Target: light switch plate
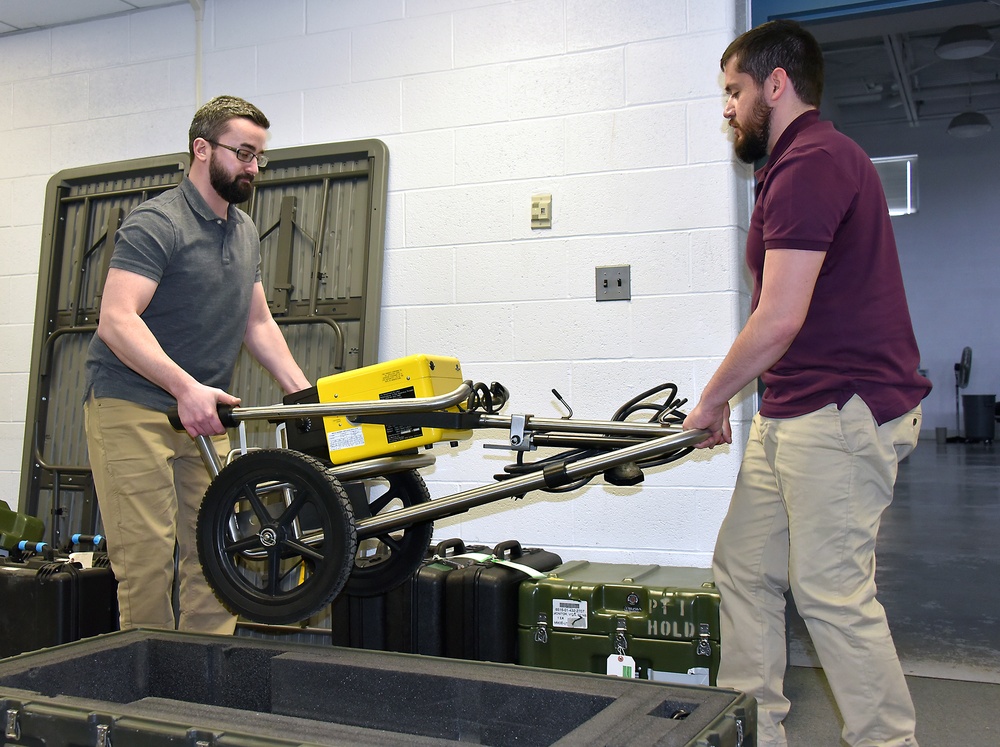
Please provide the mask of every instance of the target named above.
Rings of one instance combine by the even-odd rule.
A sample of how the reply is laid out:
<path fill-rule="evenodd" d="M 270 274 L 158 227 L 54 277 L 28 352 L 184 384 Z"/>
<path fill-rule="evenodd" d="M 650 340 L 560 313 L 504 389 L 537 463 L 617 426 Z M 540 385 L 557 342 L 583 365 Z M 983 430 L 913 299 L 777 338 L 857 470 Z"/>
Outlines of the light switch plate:
<path fill-rule="evenodd" d="M 596 295 L 596 301 L 630 300 L 631 296 L 630 279 L 630 265 L 619 265 L 617 266 L 602 266 L 596 267 L 595 277 Z"/>
<path fill-rule="evenodd" d="M 552 194 L 539 194 L 532 196 L 531 223 L 531 228 L 552 228 L 552 217 L 551 213 L 552 205 Z"/>

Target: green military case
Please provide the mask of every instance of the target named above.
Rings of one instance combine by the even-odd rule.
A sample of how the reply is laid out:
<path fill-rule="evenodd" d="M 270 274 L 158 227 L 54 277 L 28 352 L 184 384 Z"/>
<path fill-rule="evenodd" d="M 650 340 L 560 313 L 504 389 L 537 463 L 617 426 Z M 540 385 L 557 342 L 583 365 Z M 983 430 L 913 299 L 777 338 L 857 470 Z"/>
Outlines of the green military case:
<path fill-rule="evenodd" d="M 10 551 L 16 548 L 19 543 L 23 541 L 36 542 L 42 539 L 44 532 L 44 525 L 41 519 L 11 510 L 5 501 L 0 500 L 0 550 Z"/>
<path fill-rule="evenodd" d="M 635 660 L 634 677 L 681 684 L 715 685 L 720 659 L 719 598 L 710 569 L 599 563 L 572 561 L 555 568 L 545 579 L 524 582 L 519 590 L 519 664 L 583 672 L 608 673 L 609 655 L 626 655 Z"/>

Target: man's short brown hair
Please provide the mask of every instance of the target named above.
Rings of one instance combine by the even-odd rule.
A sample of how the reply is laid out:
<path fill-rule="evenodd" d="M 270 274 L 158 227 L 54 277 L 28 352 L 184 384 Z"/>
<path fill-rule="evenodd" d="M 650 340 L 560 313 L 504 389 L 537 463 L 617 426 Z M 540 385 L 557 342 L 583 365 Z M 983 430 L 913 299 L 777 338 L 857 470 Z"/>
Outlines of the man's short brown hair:
<path fill-rule="evenodd" d="M 193 144 L 196 138 L 200 138 L 210 141 L 217 141 L 225 130 L 228 123 L 231 119 L 239 117 L 247 119 L 265 129 L 269 129 L 270 123 L 266 116 L 254 105 L 238 97 L 226 95 L 220 95 L 211 100 L 198 109 L 192 121 L 189 131 L 189 154 L 193 160 L 194 155 Z"/>
<path fill-rule="evenodd" d="M 815 38 L 797 22 L 789 20 L 775 20 L 760 25 L 744 33 L 732 42 L 722 56 L 721 65 L 723 71 L 731 59 L 735 58 L 737 72 L 750 75 L 758 86 L 762 86 L 770 74 L 779 67 L 785 70 L 799 98 L 809 106 L 820 107 L 824 82 L 824 66 L 822 50 Z"/>

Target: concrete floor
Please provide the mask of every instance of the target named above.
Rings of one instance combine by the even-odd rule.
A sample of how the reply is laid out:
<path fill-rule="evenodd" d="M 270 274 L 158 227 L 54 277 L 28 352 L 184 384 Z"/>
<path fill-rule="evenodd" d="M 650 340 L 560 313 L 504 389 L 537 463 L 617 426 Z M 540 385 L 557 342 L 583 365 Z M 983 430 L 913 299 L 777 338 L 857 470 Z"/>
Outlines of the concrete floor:
<path fill-rule="evenodd" d="M 894 501 L 884 515 L 878 543 L 876 581 L 903 667 L 908 675 L 979 682 L 1000 683 L 1000 444 L 968 443 L 939 443 L 922 440 L 913 454 L 900 465 Z M 790 664 L 797 666 L 819 666 L 803 623 L 793 613 L 789 623 Z"/>

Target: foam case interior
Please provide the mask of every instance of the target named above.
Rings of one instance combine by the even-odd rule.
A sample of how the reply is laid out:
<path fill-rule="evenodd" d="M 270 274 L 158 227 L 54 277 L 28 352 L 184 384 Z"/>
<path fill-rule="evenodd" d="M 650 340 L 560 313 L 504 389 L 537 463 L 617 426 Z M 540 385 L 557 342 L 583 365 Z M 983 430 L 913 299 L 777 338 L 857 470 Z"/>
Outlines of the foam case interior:
<path fill-rule="evenodd" d="M 88 735 L 104 733 L 116 747 L 178 744 L 233 745 L 571 745 L 724 745 L 736 719 L 744 746 L 752 744 L 753 700 L 732 690 L 681 686 L 551 670 L 371 651 L 158 631 L 128 630 L 0 660 L 0 724 L 10 745 L 98 744 Z"/>

